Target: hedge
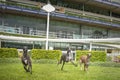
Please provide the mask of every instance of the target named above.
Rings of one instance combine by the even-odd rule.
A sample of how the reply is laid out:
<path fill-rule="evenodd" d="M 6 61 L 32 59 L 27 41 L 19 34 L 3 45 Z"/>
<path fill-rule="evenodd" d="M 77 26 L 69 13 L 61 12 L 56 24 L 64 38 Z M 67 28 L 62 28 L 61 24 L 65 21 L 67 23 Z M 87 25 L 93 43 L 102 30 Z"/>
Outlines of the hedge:
<path fill-rule="evenodd" d="M 49 50 L 37 49 L 33 49 L 31 50 L 32 56 L 32 58 L 35 59 L 57 59 L 57 60 L 61 57 L 59 56 L 63 53 L 59 50 Z"/>
<path fill-rule="evenodd" d="M 90 60 L 93 62 L 96 61 L 100 61 L 105 62 L 106 60 L 106 52 L 104 51 L 90 51 L 92 52 L 88 51 L 82 51 L 78 50 L 76 51 L 76 55 L 77 61 L 79 59 L 81 55 L 85 55 L 86 54 L 91 53 L 92 55 Z"/>
<path fill-rule="evenodd" d="M 13 58 L 18 57 L 18 53 L 17 49 L 13 48 L 0 48 L 0 58 Z"/>

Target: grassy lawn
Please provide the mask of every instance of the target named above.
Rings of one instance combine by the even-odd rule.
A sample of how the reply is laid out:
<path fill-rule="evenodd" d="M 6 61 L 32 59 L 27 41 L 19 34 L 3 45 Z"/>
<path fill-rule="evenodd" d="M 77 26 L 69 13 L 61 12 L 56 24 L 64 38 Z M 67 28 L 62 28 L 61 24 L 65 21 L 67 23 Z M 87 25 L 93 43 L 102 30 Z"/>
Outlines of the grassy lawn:
<path fill-rule="evenodd" d="M 25 72 L 21 63 L 19 59 L 13 60 L 9 59 L 5 60 L 0 59 L 0 80 L 119 80 L 120 78 L 120 64 L 118 63 L 91 63 L 91 67 L 90 65 L 89 70 L 90 71 L 86 72 L 80 70 L 80 66 L 76 67 L 75 67 L 72 65 L 68 63 L 64 66 L 64 71 L 60 71 L 61 65 L 57 66 L 55 63 L 55 61 L 50 61 L 48 60 L 44 61 L 46 60 L 35 62 L 37 61 L 33 61 L 33 72 L 32 76 L 30 73 Z"/>

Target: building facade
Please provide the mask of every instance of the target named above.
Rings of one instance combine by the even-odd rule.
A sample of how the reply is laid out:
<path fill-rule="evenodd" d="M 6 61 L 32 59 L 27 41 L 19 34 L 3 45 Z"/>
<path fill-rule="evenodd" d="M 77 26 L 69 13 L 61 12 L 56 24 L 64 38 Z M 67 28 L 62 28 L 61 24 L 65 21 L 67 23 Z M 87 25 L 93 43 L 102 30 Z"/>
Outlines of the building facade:
<path fill-rule="evenodd" d="M 50 22 L 49 39 L 98 39 L 116 38 L 120 38 L 120 1 L 118 0 L 92 0 L 94 1 L 88 0 L 50 0 L 51 4 L 56 8 L 55 12 L 50 13 Z M 47 0 L 1 0 L 0 3 L 0 34 L 6 36 L 6 35 L 19 37 L 23 37 L 42 38 L 46 38 L 46 28 L 47 18 L 46 20 L 47 13 L 41 9 L 47 2 Z M 45 41 L 31 41 L 11 40 L 1 39 L 1 47 L 9 47 L 22 48 L 23 46 L 27 46 L 31 49 L 32 48 L 40 48 L 44 49 L 45 47 Z M 90 45 L 86 43 L 82 43 L 58 42 L 49 42 L 49 48 L 65 50 L 66 48 L 70 46 L 74 49 L 89 49 Z M 96 44 L 94 45 L 95 49 L 104 49 L 105 46 L 101 46 Z"/>

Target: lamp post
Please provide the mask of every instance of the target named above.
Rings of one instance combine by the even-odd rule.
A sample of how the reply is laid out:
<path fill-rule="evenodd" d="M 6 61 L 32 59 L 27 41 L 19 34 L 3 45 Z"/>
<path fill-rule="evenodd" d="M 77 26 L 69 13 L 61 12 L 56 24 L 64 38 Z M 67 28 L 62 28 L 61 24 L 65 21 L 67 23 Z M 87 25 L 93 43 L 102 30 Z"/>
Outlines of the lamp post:
<path fill-rule="evenodd" d="M 48 49 L 48 42 L 49 30 L 49 24 L 50 12 L 56 11 L 55 10 L 55 9 L 48 1 L 48 4 L 43 6 L 42 9 L 47 12 L 47 25 L 46 38 L 46 47 L 45 45 L 47 51 Z"/>

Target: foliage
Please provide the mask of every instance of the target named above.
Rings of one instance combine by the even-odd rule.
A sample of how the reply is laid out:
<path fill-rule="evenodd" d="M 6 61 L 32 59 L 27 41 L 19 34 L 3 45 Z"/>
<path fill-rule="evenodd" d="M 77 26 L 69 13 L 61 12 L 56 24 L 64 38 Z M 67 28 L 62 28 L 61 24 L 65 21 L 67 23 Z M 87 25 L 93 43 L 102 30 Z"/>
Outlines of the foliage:
<path fill-rule="evenodd" d="M 106 59 L 107 62 L 111 62 L 112 60 L 112 56 L 107 56 Z"/>
<path fill-rule="evenodd" d="M 0 58 L 13 58 L 18 56 L 18 52 L 17 49 L 13 48 L 0 48 Z"/>
<path fill-rule="evenodd" d="M 92 51 L 92 56 L 91 61 L 104 61 L 102 62 L 106 61 L 106 53 L 103 51 Z"/>
<path fill-rule="evenodd" d="M 59 59 L 61 54 L 62 54 L 62 52 L 58 50 L 50 50 L 36 49 L 32 49 L 31 54 L 32 52 L 32 58 L 35 59 L 57 59 L 58 60 Z"/>
<path fill-rule="evenodd" d="M 78 50 L 76 51 L 77 53 L 77 57 L 76 55 L 77 61 L 79 59 L 81 55 L 85 55 L 89 53 L 91 53 L 91 55 L 92 55 L 90 60 L 94 62 L 95 61 L 104 61 L 102 62 L 106 61 L 106 53 L 103 51 L 90 51 L 92 52 L 88 51 L 82 51 Z"/>
<path fill-rule="evenodd" d="M 18 54 L 18 56 L 20 59 L 23 55 L 23 51 L 19 51 Z"/>
<path fill-rule="evenodd" d="M 120 59 L 120 55 L 116 57 L 118 58 L 119 59 Z"/>

